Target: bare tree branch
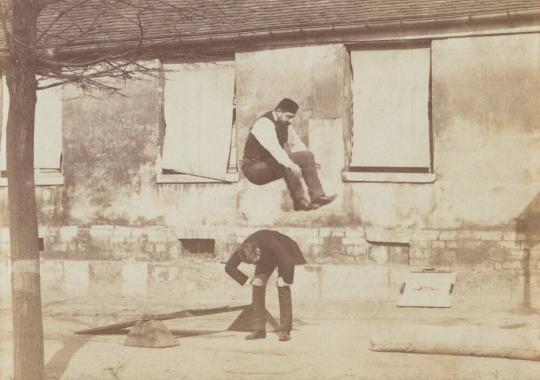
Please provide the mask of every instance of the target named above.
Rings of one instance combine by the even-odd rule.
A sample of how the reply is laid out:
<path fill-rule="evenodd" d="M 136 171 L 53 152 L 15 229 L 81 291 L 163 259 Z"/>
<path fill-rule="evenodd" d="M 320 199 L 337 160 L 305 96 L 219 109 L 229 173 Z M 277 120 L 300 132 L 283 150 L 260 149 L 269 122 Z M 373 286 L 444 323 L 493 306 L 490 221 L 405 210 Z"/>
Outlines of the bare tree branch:
<path fill-rule="evenodd" d="M 153 64 L 144 64 L 136 61 L 128 60 L 121 62 L 115 62 L 105 61 L 92 67 L 86 67 L 63 69 L 62 71 L 50 72 L 39 72 L 39 75 L 43 78 L 56 80 L 55 82 L 39 86 L 38 90 L 61 86 L 68 84 L 75 84 L 82 88 L 95 88 L 112 92 L 120 93 L 120 88 L 102 80 L 115 79 L 120 79 L 124 81 L 135 79 L 142 79 L 143 77 L 159 77 L 159 67 Z"/>
<path fill-rule="evenodd" d="M 59 12 L 55 19 L 44 29 L 36 39 L 36 43 L 39 43 L 48 33 L 56 24 L 56 23 L 72 10 L 75 9 L 81 5 L 88 2 L 90 0 L 82 0 L 78 2 L 77 2 L 71 6 Z M 52 3 L 48 3 L 50 4 L 58 2 L 64 2 L 64 0 L 52 0 Z"/>
<path fill-rule="evenodd" d="M 56 15 L 50 8 L 48 15 L 49 22 L 41 28 L 36 44 L 30 46 L 21 41 L 14 41 L 21 46 L 28 48 L 39 74 L 44 78 L 52 79 L 56 83 L 44 83 L 37 89 L 45 89 L 72 83 L 84 88 L 97 88 L 118 91 L 116 87 L 103 83 L 106 78 L 121 79 L 132 79 L 142 75 L 155 76 L 157 71 L 137 62 L 142 59 L 159 58 L 160 54 L 154 47 L 143 48 L 146 32 L 144 22 L 146 13 L 162 12 L 166 14 L 179 15 L 184 18 L 192 19 L 182 7 L 165 0 L 42 0 L 39 3 L 42 9 L 54 5 L 58 9 Z M 135 29 L 129 28 L 130 34 L 136 32 L 136 37 L 121 50 L 98 49 L 85 54 L 69 53 L 70 49 L 82 41 L 88 41 L 87 37 L 100 32 L 100 21 L 108 17 L 122 18 L 135 26 Z M 84 6 L 91 10 L 92 18 L 82 23 L 77 17 L 77 9 Z M 51 44 L 40 47 L 38 42 L 42 42 L 51 34 Z M 181 53 L 172 53 L 172 55 L 185 56 Z M 223 12 L 221 8 L 216 11 Z M 174 41 L 173 35 L 170 41 Z M 192 57 L 197 56 L 193 52 Z"/>
<path fill-rule="evenodd" d="M 97 24 L 101 18 L 103 16 L 104 12 L 95 16 L 91 23 L 89 27 L 83 30 L 84 29 L 79 28 L 80 32 L 80 33 L 69 39 L 62 44 L 65 46 L 67 46 L 79 40 L 83 37 L 91 32 Z M 43 37 L 46 34 L 42 34 Z"/>
<path fill-rule="evenodd" d="M 40 10 L 42 10 L 49 6 L 59 2 L 63 2 L 66 0 L 40 0 L 39 2 L 39 6 Z"/>
<path fill-rule="evenodd" d="M 81 86 L 92 86 L 116 91 L 118 89 L 102 83 L 98 83 L 97 79 L 110 78 L 121 78 L 125 80 L 133 78 L 137 74 L 141 74 L 152 75 L 151 70 L 138 63 L 136 59 L 140 59 L 143 53 L 141 49 L 144 38 L 144 31 L 141 16 L 143 11 L 140 7 L 136 15 L 137 20 L 135 23 L 138 29 L 138 41 L 137 46 L 121 53 L 112 55 L 110 54 L 100 56 L 91 60 L 85 59 L 81 62 L 79 57 L 72 61 L 60 61 L 39 56 L 38 59 L 39 66 L 43 66 L 48 68 L 49 72 L 41 72 L 42 75 L 49 78 L 53 78 L 59 81 L 55 84 L 48 84 L 37 89 L 44 89 L 64 85 L 70 83 L 75 83 Z M 73 42 L 79 37 L 91 30 L 100 17 L 96 17 L 88 28 L 73 38 Z"/>

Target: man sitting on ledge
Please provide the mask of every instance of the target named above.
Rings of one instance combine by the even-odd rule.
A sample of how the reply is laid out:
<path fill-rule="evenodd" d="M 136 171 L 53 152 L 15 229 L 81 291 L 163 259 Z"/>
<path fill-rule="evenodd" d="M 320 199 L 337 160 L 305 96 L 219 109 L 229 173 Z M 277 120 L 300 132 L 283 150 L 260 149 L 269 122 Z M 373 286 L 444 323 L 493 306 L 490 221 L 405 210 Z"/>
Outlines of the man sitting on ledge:
<path fill-rule="evenodd" d="M 268 112 L 258 119 L 250 130 L 245 146 L 242 170 L 248 180 L 257 185 L 263 185 L 284 177 L 293 201 L 294 210 L 314 210 L 333 201 L 338 195 L 327 196 L 323 190 L 317 172 L 317 166 L 313 153 L 309 151 L 291 126 L 291 120 L 296 114 L 299 107 L 297 103 L 290 99 L 284 98 L 278 104 L 274 110 Z M 305 198 L 301 177 L 303 177 L 307 187 L 311 202 Z"/>

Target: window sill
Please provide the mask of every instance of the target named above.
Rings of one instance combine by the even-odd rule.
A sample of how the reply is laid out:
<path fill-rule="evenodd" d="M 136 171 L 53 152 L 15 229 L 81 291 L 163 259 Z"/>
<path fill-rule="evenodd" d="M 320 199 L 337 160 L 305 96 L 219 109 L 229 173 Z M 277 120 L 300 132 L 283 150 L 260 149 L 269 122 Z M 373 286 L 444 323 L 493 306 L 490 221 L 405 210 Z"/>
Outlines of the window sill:
<path fill-rule="evenodd" d="M 342 178 L 344 182 L 371 182 L 394 183 L 434 183 L 436 180 L 436 173 L 400 173 L 378 172 L 353 172 L 347 171 L 342 173 Z"/>
<path fill-rule="evenodd" d="M 39 174 L 35 174 L 34 178 L 34 182 L 35 186 L 60 186 L 64 185 L 64 175 L 61 173 L 57 173 L 45 174 L 41 173 Z M 4 177 L 5 178 L 0 178 L 0 187 L 8 187 L 8 179 Z"/>
<path fill-rule="evenodd" d="M 185 174 L 157 174 L 157 184 L 178 184 L 180 183 L 189 184 L 216 183 L 216 184 L 223 183 L 234 183 L 239 181 L 239 173 L 227 173 L 224 181 L 191 175 Z"/>

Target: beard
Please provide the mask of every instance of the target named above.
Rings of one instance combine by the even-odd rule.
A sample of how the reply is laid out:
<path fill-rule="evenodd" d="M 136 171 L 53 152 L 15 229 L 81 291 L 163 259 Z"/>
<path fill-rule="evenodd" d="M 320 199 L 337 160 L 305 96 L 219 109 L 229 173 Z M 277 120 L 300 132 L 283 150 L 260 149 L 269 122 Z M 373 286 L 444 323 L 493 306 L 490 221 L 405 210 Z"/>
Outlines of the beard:
<path fill-rule="evenodd" d="M 260 251 L 257 250 L 257 251 L 250 252 L 250 253 L 246 255 L 246 261 L 251 264 L 255 264 L 259 262 L 260 260 Z"/>

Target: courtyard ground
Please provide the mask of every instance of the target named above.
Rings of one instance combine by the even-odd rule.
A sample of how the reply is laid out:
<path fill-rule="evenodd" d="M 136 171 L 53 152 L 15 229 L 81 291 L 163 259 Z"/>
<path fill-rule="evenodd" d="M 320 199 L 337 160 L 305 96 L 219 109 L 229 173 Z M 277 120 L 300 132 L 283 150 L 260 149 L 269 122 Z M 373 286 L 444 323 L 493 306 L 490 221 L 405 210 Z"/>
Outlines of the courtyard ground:
<path fill-rule="evenodd" d="M 370 339 L 388 331 L 413 331 L 429 333 L 437 328 L 465 337 L 469 333 L 528 337 L 534 342 L 540 342 L 540 314 L 521 310 L 452 307 L 448 309 L 400 308 L 390 304 L 347 301 L 318 303 L 295 303 L 295 328 L 290 342 L 279 342 L 275 334 L 269 333 L 265 340 L 246 341 L 242 338 L 246 333 L 225 331 L 239 312 L 168 321 L 167 326 L 178 334 L 178 346 L 166 348 L 143 348 L 123 346 L 125 335 L 75 335 L 74 331 L 132 318 L 143 312 L 168 312 L 187 308 L 221 306 L 226 304 L 184 304 L 163 299 L 141 300 L 125 298 L 114 299 L 93 297 L 55 301 L 44 305 L 44 319 L 46 362 L 46 379 L 101 379 L 349 379 L 504 379 L 540 379 L 540 362 L 492 358 L 376 352 L 370 351 Z M 8 324 L 4 324 L 1 334 L 0 353 L 8 353 L 11 337 Z M 2 374 L 10 373 L 10 360 L 3 354 L 0 370 Z M 276 317 L 278 309 L 273 299 L 269 299 L 268 308 Z"/>

